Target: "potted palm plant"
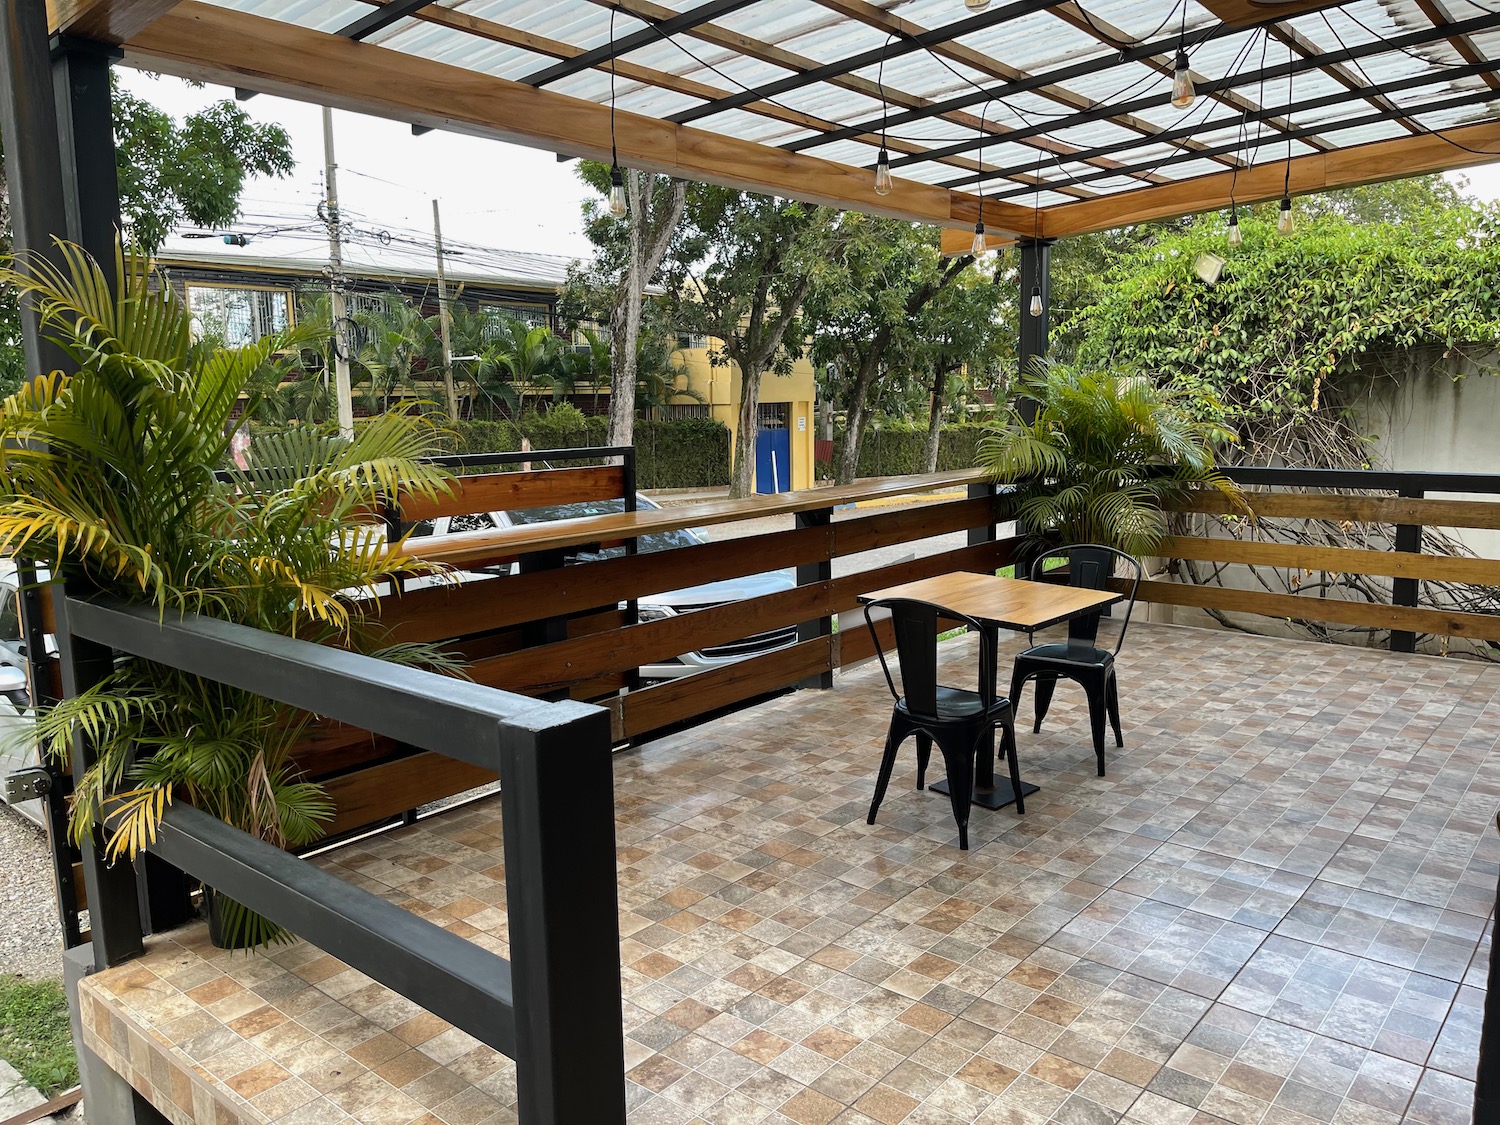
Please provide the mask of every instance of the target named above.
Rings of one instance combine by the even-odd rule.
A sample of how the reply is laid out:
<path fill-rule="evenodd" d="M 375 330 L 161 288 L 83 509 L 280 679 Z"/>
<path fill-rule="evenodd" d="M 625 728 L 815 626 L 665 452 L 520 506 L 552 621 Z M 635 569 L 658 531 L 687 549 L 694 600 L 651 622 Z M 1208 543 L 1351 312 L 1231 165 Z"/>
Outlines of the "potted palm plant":
<path fill-rule="evenodd" d="M 1053 361 L 1018 380 L 1002 422 L 979 443 L 979 463 L 996 482 L 1011 486 L 1015 513 L 1024 532 L 1038 545 L 1097 542 L 1139 556 L 1152 555 L 1168 535 L 1168 510 L 1192 488 L 1212 488 L 1245 507 L 1239 488 L 1216 468 L 1215 445 L 1235 441 L 1233 434 L 1208 419 L 1210 403 L 1140 375 L 1086 370 Z M 1019 409 L 1022 398 L 1034 401 L 1037 411 L 1029 422 Z"/>
<path fill-rule="evenodd" d="M 145 259 L 117 252 L 112 288 L 102 268 L 77 247 L 63 245 L 64 269 L 37 258 L 0 268 L 0 284 L 12 284 L 37 303 L 44 331 L 68 353 L 70 370 L 34 378 L 0 407 L 0 553 L 36 559 L 57 576 L 104 594 L 411 661 L 437 657 L 410 647 L 384 651 L 347 590 L 369 589 L 394 574 L 427 568 L 376 541 L 360 515 L 400 488 L 430 493 L 445 486 L 441 473 L 419 461 L 432 437 L 419 420 L 391 413 L 369 420 L 349 439 L 315 426 L 295 426 L 251 439 L 247 468 L 234 468 L 226 454 L 239 417 L 256 406 L 243 392 L 271 353 L 299 345 L 295 332 L 236 348 L 192 339 L 189 312 L 167 286 L 152 289 Z M 42 714 L 36 732 L 43 751 L 63 758 L 74 729 L 86 729 L 99 758 L 75 783 L 70 829 L 80 842 L 107 823 L 106 847 L 113 857 L 133 857 L 151 840 L 168 803 L 185 800 L 264 840 L 291 847 L 316 839 L 331 808 L 321 788 L 302 777 L 291 753 L 311 716 L 188 673 L 133 659 L 120 662 L 103 681 Z M 223 943 L 249 948 L 284 936 L 277 928 L 234 902 L 216 902 Z"/>

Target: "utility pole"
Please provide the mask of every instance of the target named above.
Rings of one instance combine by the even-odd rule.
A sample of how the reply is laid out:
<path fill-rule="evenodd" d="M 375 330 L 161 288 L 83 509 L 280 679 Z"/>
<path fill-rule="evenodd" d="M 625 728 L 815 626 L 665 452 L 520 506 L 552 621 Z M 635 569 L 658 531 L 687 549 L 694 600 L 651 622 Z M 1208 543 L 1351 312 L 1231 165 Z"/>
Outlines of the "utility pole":
<path fill-rule="evenodd" d="M 326 187 L 325 220 L 328 228 L 330 251 L 332 342 L 336 374 L 335 394 L 340 435 L 353 438 L 352 394 L 348 357 L 349 341 L 346 329 L 347 317 L 345 302 L 340 220 L 337 192 L 332 110 L 325 105 L 323 112 Z"/>
<path fill-rule="evenodd" d="M 434 198 L 432 202 L 436 256 L 436 270 L 439 311 L 441 363 L 450 422 L 458 422 L 458 400 L 453 376 L 449 305 L 446 285 L 444 255 L 438 199 Z"/>

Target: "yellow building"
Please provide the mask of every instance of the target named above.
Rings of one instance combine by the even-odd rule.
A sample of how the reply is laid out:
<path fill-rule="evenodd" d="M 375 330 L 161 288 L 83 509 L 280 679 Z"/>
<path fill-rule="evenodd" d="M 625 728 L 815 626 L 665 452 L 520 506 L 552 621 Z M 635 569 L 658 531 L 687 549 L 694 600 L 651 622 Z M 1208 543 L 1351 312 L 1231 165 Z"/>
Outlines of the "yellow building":
<path fill-rule="evenodd" d="M 768 372 L 762 378 L 759 410 L 760 426 L 757 462 L 757 492 L 768 492 L 807 489 L 814 485 L 814 408 L 816 397 L 814 368 L 804 355 L 795 362 L 790 373 L 784 376 Z M 722 345 L 711 337 L 679 335 L 673 363 L 687 371 L 686 387 L 700 395 L 710 416 L 724 423 L 730 429 L 732 450 L 739 425 L 741 379 L 738 364 L 712 365 L 708 356 Z"/>

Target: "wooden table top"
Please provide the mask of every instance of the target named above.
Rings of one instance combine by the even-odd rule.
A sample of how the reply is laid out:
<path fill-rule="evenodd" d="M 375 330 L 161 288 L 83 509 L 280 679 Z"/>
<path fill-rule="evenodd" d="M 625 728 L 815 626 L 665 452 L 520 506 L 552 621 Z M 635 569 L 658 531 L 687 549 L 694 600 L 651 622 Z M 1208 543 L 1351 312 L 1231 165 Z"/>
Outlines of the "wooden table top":
<path fill-rule="evenodd" d="M 953 572 L 861 595 L 860 602 L 897 598 L 910 598 L 937 604 L 964 614 L 985 623 L 1016 630 L 1040 629 L 1122 600 L 1123 594 L 1108 590 L 1098 590 L 1007 578 L 983 573 Z"/>

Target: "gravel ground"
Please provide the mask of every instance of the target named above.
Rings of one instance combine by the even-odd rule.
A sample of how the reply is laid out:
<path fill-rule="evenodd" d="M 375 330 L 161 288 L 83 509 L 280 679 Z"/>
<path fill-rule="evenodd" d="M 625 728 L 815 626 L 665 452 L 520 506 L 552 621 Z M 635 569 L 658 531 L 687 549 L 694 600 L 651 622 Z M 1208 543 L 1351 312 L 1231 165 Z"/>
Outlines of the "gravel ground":
<path fill-rule="evenodd" d="M 53 903 L 53 885 L 45 839 L 41 831 L 7 807 L 0 803 L 0 972 L 36 979 L 47 977 L 60 980 L 62 939 Z"/>

